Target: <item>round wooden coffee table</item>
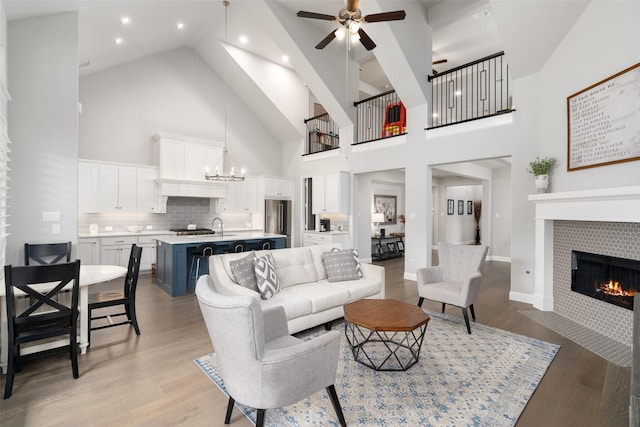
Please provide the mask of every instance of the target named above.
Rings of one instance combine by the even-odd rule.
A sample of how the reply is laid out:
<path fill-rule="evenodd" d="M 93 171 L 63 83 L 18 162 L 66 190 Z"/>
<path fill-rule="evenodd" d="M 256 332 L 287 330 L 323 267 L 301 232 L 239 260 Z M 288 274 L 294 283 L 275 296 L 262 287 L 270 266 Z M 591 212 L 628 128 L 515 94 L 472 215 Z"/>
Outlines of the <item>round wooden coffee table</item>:
<path fill-rule="evenodd" d="M 420 307 L 394 300 L 364 299 L 344 305 L 345 329 L 346 337 L 356 361 L 377 371 L 405 371 L 418 362 L 420 350 L 428 322 L 430 318 Z"/>

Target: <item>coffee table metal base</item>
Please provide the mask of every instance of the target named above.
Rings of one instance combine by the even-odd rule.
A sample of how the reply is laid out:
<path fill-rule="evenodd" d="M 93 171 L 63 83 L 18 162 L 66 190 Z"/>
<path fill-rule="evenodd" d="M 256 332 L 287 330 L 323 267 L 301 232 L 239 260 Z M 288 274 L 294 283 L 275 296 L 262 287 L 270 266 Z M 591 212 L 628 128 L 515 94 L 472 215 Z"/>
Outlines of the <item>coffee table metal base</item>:
<path fill-rule="evenodd" d="M 346 321 L 345 326 L 345 335 L 350 346 L 355 360 L 368 367 L 377 371 L 405 371 L 418 362 L 421 347 L 426 330 L 427 323 L 411 331 L 381 331 L 371 330 L 362 326 Z"/>

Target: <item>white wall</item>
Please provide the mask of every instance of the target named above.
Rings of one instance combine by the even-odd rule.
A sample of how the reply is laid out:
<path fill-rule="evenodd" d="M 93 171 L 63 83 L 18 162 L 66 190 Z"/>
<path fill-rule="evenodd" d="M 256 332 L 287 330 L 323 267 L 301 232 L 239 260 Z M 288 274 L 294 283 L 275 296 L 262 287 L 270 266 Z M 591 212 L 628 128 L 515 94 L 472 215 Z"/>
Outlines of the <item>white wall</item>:
<path fill-rule="evenodd" d="M 7 244 L 7 263 L 23 264 L 23 243 L 77 241 L 77 175 L 78 141 L 77 129 L 78 77 L 78 15 L 74 12 L 10 22 L 8 29 L 8 88 L 13 100 L 9 103 L 9 134 L 12 144 L 9 198 L 10 204 L 9 213 L 11 220 L 10 234 Z M 60 221 L 44 222 L 42 216 L 43 211 L 60 212 Z M 61 231 L 55 235 L 52 228 L 57 225 Z"/>
<path fill-rule="evenodd" d="M 640 183 L 640 162 L 638 161 L 567 172 L 567 97 L 635 64 L 640 62 L 640 50 L 637 45 L 640 38 L 640 26 L 637 21 L 640 14 L 640 1 L 592 1 L 588 6 L 548 60 L 540 73 L 541 86 L 540 100 L 544 107 L 540 109 L 540 128 L 539 155 L 554 157 L 558 160 L 551 173 L 551 192 L 566 191 L 590 188 L 606 188 L 620 186 L 636 185 Z"/>
<path fill-rule="evenodd" d="M 445 180 L 440 181 L 445 187 L 444 200 L 440 200 L 441 211 L 444 211 L 444 215 L 441 215 L 441 229 L 439 234 L 446 237 L 443 240 L 450 243 L 463 243 L 467 244 L 475 242 L 475 237 L 476 231 L 474 214 L 468 214 L 467 205 L 468 201 L 474 202 L 478 200 L 482 200 L 482 185 L 451 185 Z M 453 200 L 454 206 L 454 210 L 453 215 L 448 215 L 447 211 L 448 207 L 447 200 Z M 462 201 L 463 207 L 462 215 L 459 214 L 459 201 Z M 488 235 L 485 240 L 490 240 Z M 486 242 L 482 241 L 483 245 Z"/>
<path fill-rule="evenodd" d="M 83 107 L 83 112 L 80 118 L 80 157 L 91 159 L 151 165 L 155 165 L 154 147 L 151 136 L 158 131 L 205 138 L 220 141 L 224 141 L 224 80 L 214 73 L 194 51 L 185 47 L 151 56 L 101 72 L 88 75 L 80 80 L 80 97 Z M 249 175 L 282 175 L 281 144 L 255 117 L 251 111 L 229 90 L 227 110 L 227 142 L 230 153 L 238 167 L 245 167 Z"/>
<path fill-rule="evenodd" d="M 491 212 L 491 236 L 492 258 L 493 260 L 509 261 L 511 257 L 512 221 L 511 180 L 511 174 L 512 172 L 510 167 L 493 169 L 491 185 L 491 201 L 492 205 Z"/>

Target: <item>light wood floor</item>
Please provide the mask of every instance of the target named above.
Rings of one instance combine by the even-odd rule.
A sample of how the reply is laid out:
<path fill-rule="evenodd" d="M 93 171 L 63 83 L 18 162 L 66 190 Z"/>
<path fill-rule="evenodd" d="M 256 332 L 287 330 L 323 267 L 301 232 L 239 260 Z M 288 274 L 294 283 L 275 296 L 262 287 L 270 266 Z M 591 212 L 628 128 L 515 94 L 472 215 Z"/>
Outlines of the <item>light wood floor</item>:
<path fill-rule="evenodd" d="M 69 361 L 65 354 L 60 352 L 26 361 L 22 372 L 16 375 L 12 398 L 0 402 L 0 426 L 115 426 L 134 425 L 157 426 L 222 426 L 227 401 L 216 387 L 193 362 L 195 358 L 211 352 L 212 348 L 195 297 L 191 295 L 172 298 L 156 287 L 150 275 L 143 275 L 139 280 L 138 309 L 142 335 L 137 337 L 130 327 L 121 327 L 93 332 L 90 350 L 80 357 L 80 378 L 73 381 Z M 628 426 L 629 383 L 630 369 L 616 366 L 522 315 L 519 310 L 532 308 L 526 304 L 508 301 L 510 264 L 487 261 L 484 271 L 483 291 L 475 307 L 478 322 L 562 345 L 560 350 L 518 421 L 518 426 Z M 416 304 L 417 294 L 415 282 L 403 280 L 403 259 L 378 262 L 386 268 L 386 297 Z M 230 425 L 242 427 L 251 425 L 236 409 Z M 425 308 L 439 311 L 439 304 L 425 301 Z M 446 312 L 461 317 L 460 310 L 452 307 Z M 108 286 L 120 287 L 120 281 Z M 466 332 L 461 329 L 461 341 Z M 1 385 L 4 391 L 4 375 Z"/>

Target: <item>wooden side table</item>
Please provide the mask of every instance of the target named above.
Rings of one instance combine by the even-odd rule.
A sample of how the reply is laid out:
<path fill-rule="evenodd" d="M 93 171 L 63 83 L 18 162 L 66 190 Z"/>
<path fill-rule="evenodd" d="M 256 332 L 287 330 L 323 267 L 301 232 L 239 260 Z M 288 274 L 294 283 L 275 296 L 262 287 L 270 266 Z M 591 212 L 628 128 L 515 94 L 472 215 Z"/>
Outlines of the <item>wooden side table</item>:
<path fill-rule="evenodd" d="M 376 371 L 405 371 L 418 362 L 420 350 L 430 317 L 418 306 L 393 300 L 363 299 L 344 306 L 345 322 L 345 335 L 356 361 Z"/>

